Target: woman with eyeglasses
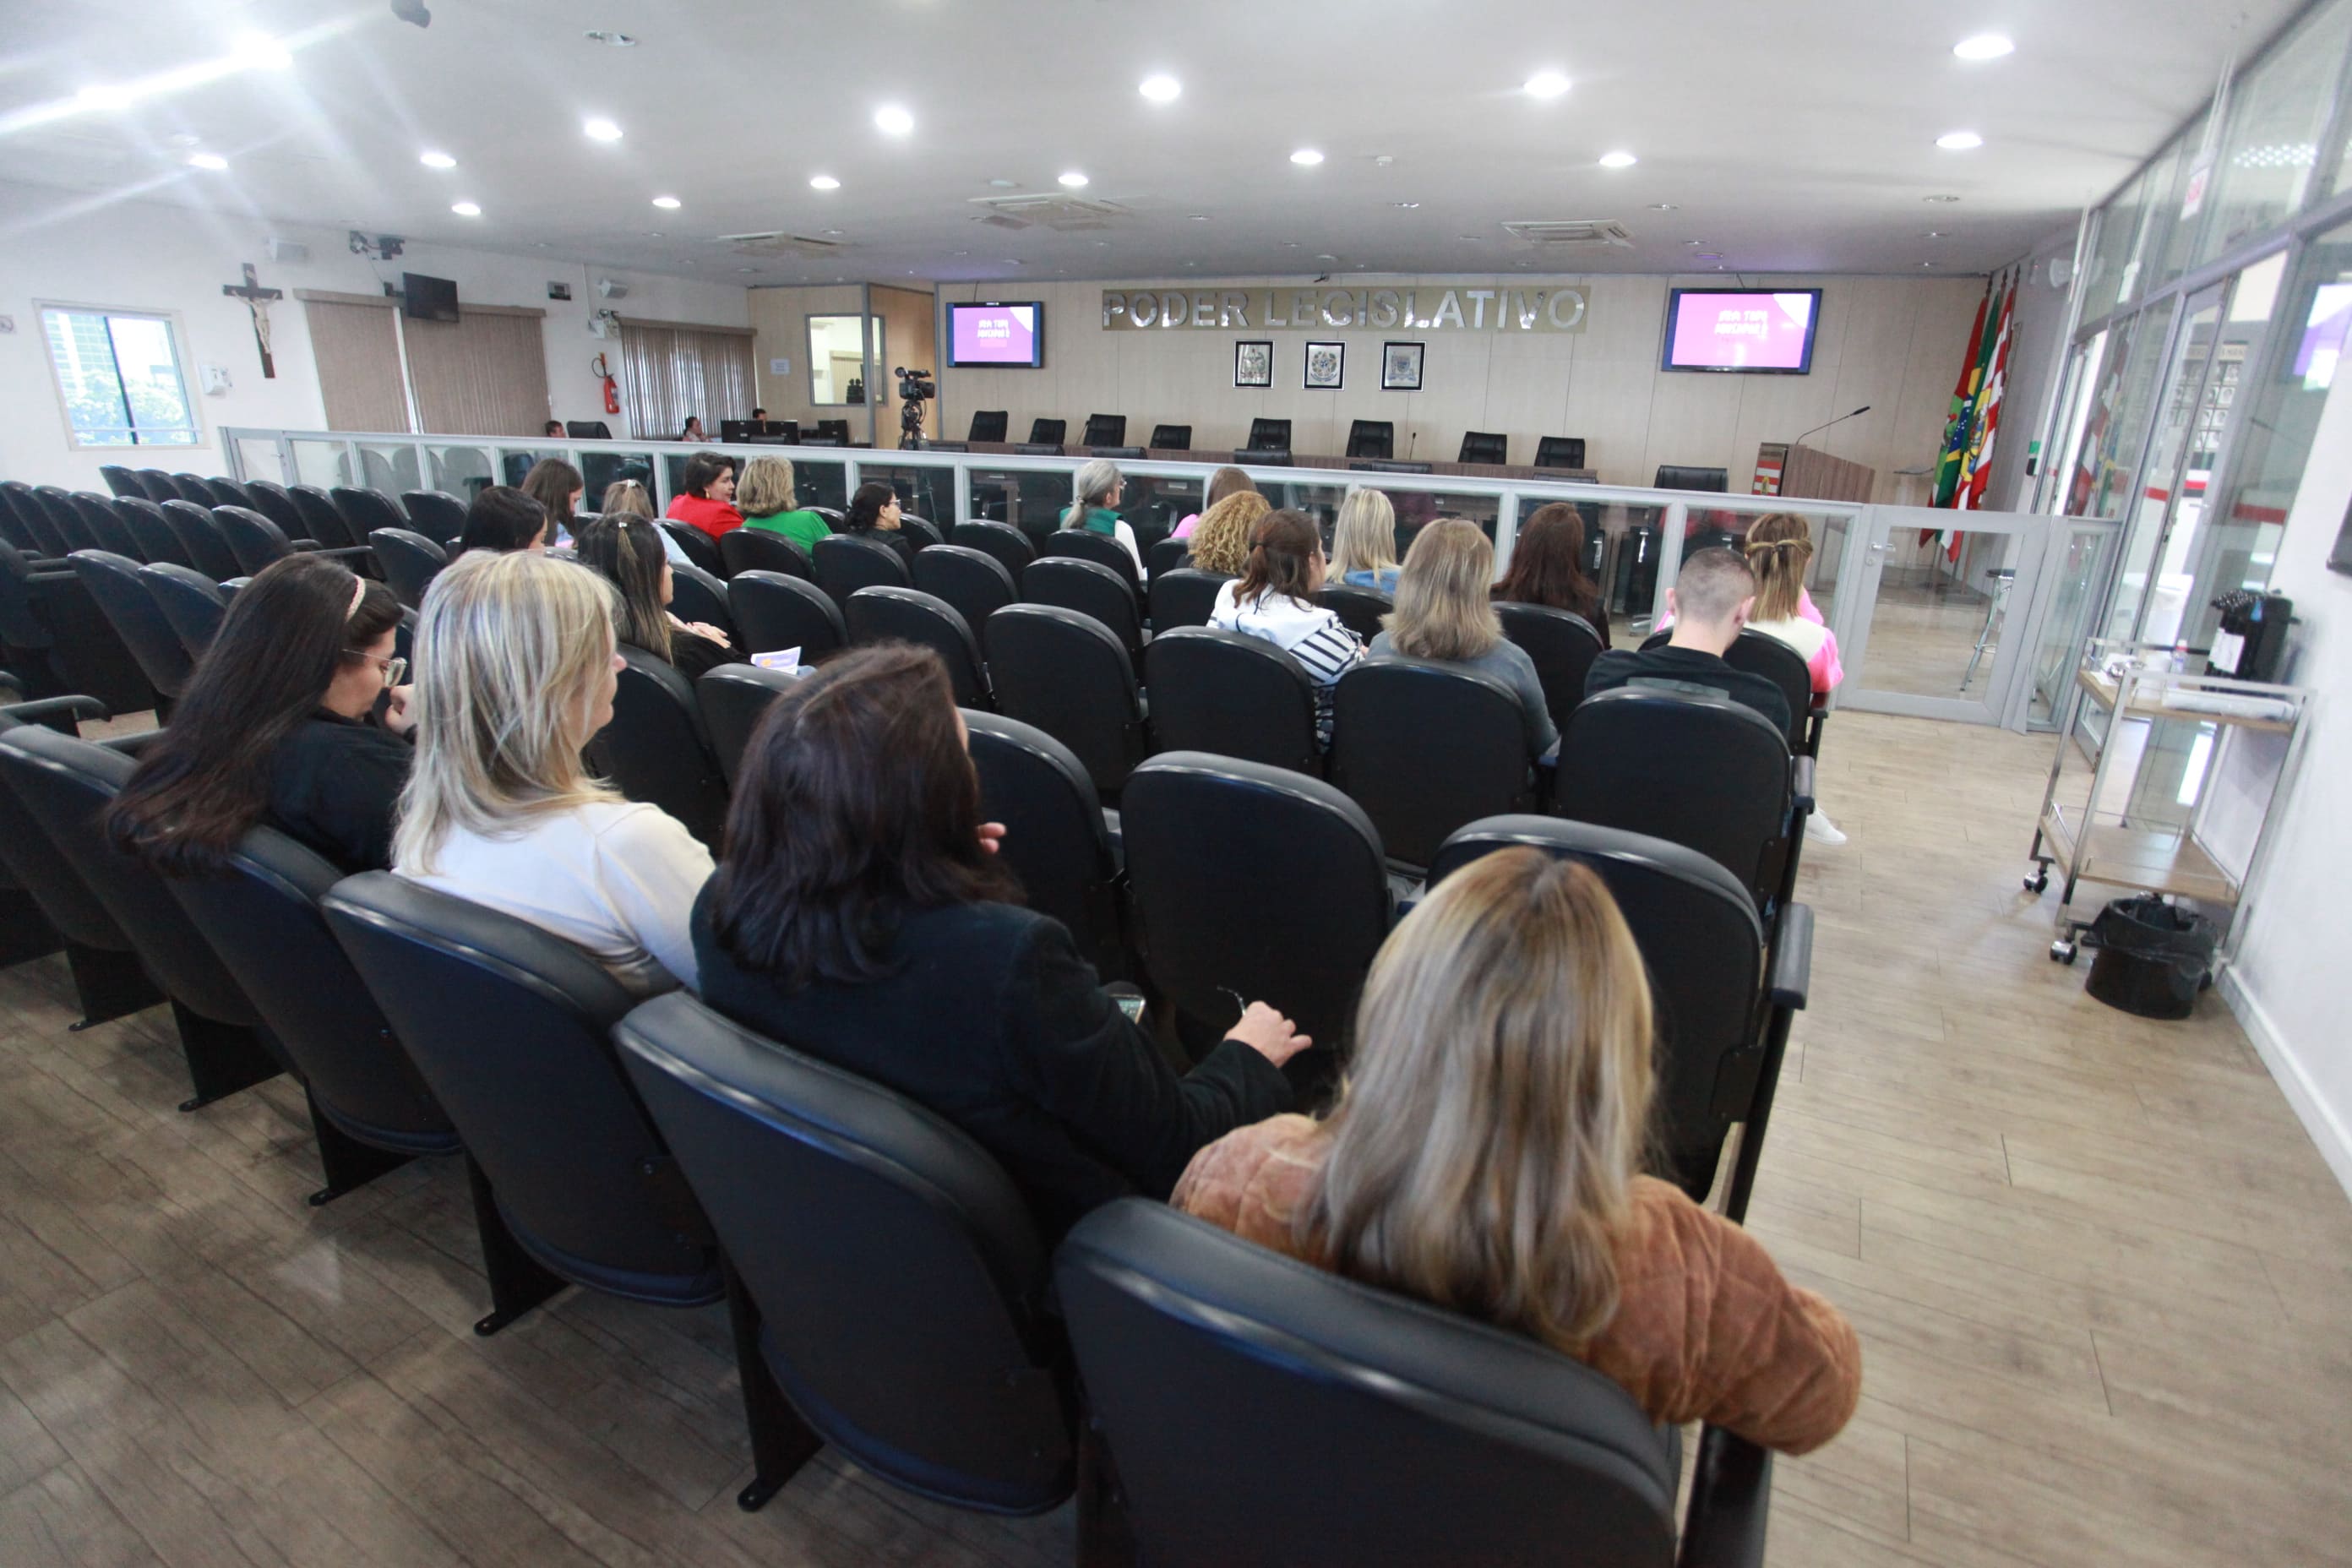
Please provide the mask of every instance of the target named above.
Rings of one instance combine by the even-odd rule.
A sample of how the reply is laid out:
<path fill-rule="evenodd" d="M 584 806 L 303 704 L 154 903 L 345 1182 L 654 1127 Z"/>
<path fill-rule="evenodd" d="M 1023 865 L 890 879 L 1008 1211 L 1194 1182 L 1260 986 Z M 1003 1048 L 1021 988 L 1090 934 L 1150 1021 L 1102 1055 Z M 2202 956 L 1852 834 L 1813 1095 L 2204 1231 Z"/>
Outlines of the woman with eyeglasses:
<path fill-rule="evenodd" d="M 253 824 L 265 821 L 303 843 L 347 872 L 389 868 L 394 807 L 410 772 L 412 719 L 404 661 L 394 653 L 401 609 L 390 589 L 316 554 L 296 554 L 269 564 L 236 595 L 161 739 L 147 750 L 110 812 L 109 827 L 117 843 L 171 875 L 198 875 L 215 869 Z"/>

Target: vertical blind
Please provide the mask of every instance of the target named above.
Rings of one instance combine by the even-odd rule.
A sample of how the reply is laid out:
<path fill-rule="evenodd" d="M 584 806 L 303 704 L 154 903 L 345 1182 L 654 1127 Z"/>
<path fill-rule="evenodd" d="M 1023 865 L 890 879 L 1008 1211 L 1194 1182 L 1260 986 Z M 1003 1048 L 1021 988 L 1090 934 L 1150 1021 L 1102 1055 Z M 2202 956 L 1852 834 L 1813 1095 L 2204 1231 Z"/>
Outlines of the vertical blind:
<path fill-rule="evenodd" d="M 356 302 L 304 293 L 301 297 L 330 430 L 405 432 L 411 430 L 393 310 L 385 304 L 370 301 Z"/>
<path fill-rule="evenodd" d="M 750 330 L 623 321 L 619 361 L 621 391 L 631 430 L 640 438 L 675 438 L 689 416 L 698 416 L 714 437 L 720 420 L 747 417 L 756 399 L 751 333 Z"/>
<path fill-rule="evenodd" d="M 410 376 L 424 428 L 426 432 L 517 437 L 539 436 L 549 416 L 550 398 L 540 312 L 464 307 L 457 323 L 415 321 L 404 322 Z"/>

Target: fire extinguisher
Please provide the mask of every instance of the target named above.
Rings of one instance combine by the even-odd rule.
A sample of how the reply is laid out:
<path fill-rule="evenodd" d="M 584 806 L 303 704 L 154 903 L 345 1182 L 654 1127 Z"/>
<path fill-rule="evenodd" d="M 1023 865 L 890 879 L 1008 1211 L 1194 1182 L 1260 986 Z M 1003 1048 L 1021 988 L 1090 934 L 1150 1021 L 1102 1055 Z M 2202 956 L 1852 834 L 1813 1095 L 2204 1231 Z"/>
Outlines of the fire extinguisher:
<path fill-rule="evenodd" d="M 617 415 L 621 409 L 616 380 L 610 373 L 605 355 L 600 352 L 592 361 L 592 373 L 602 379 L 604 387 L 604 405 L 606 414 Z"/>

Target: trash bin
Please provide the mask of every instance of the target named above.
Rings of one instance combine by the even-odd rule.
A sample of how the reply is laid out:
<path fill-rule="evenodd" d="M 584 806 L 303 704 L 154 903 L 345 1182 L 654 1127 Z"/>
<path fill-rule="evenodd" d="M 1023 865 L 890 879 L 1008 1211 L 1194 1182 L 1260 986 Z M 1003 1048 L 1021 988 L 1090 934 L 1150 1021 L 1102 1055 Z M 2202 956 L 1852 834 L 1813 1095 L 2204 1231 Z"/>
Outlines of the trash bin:
<path fill-rule="evenodd" d="M 2189 1016 L 2197 994 L 2209 983 L 2219 934 L 2210 919 L 2176 908 L 2157 895 L 2146 894 L 2111 900 L 2093 921 L 2084 940 L 2097 952 L 2085 986 L 2092 996 L 2120 1010 L 2148 1018 L 2179 1019 Z"/>

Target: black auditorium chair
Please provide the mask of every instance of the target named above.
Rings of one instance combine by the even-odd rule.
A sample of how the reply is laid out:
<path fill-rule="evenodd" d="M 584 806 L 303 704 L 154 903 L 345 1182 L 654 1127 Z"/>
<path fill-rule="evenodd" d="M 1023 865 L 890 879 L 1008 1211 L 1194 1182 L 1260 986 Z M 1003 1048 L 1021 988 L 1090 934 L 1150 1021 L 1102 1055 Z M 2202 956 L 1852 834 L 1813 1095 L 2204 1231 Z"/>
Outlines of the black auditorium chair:
<path fill-rule="evenodd" d="M 1066 419 L 1037 417 L 1033 422 L 1026 444 L 1034 446 L 1046 446 L 1058 448 L 1065 443 L 1066 433 Z"/>
<path fill-rule="evenodd" d="M 1079 758 L 1100 793 L 1114 799 L 1132 768 L 1146 753 L 1146 721 L 1141 697 L 1127 648 L 1116 633 L 1094 617 L 1055 605 L 1025 603 L 1006 606 L 991 616 L 982 634 L 999 711 L 1051 733 Z"/>
<path fill-rule="evenodd" d="M 0 540 L 32 559 L 62 559 L 62 540 L 52 541 L 50 525 L 30 486 L 21 481 L 0 482 Z"/>
<path fill-rule="evenodd" d="M 845 645 L 848 637 L 842 611 L 832 596 L 815 584 L 779 573 L 754 570 L 740 573 L 727 584 L 729 604 L 740 646 L 752 655 L 800 649 L 800 664 L 810 666 Z"/>
<path fill-rule="evenodd" d="M 1020 598 L 1017 582 L 1013 574 L 990 553 L 962 545 L 946 544 L 919 551 L 913 564 L 913 586 L 952 605 L 976 632 L 994 611 Z"/>
<path fill-rule="evenodd" d="M 491 1334 L 570 1282 L 648 1304 L 695 1308 L 722 1300 L 721 1268 L 703 1213 L 622 1072 L 609 1035 L 636 999 L 581 949 L 520 920 L 379 871 L 341 880 L 321 901 L 328 922 L 464 1142 L 493 1307 L 474 1331 Z"/>
<path fill-rule="evenodd" d="M 382 576 L 403 605 L 418 610 L 434 577 L 448 563 L 444 546 L 406 528 L 390 527 L 378 530 L 368 538 Z"/>
<path fill-rule="evenodd" d="M 948 542 L 989 554 L 1015 576 L 1037 555 L 1035 544 L 1022 530 L 1003 522 L 974 520 L 956 524 Z"/>
<path fill-rule="evenodd" d="M 1792 752 L 1817 756 L 1821 714 L 1815 711 L 1810 671 L 1803 658 L 1787 644 L 1765 633 L 1744 627 L 1722 657 L 1732 668 L 1760 676 L 1779 686 L 1792 715 L 1787 738 Z M 1666 646 L 1671 638 L 1671 628 L 1654 633 L 1641 644 L 1643 652 Z"/>
<path fill-rule="evenodd" d="M 613 438 L 609 424 L 603 420 L 566 420 L 565 425 L 565 435 L 571 440 L 609 440 Z"/>
<path fill-rule="evenodd" d="M 1004 824 L 1007 830 L 1000 852 L 1019 879 L 1028 906 L 1058 921 L 1070 931 L 1081 953 L 1107 978 L 1128 978 L 1135 969 L 1127 947 L 1123 877 L 1110 819 L 1083 763 L 1066 745 L 1040 728 L 998 714 L 968 710 L 969 751 L 980 784 L 982 818 Z"/>
<path fill-rule="evenodd" d="M 206 479 L 191 472 L 180 472 L 171 476 L 181 495 L 185 499 L 208 508 L 217 503 L 217 499 Z"/>
<path fill-rule="evenodd" d="M 818 540 L 812 553 L 816 584 L 843 606 L 858 588 L 881 585 L 911 587 L 911 575 L 904 560 L 892 546 L 866 538 L 842 533 Z"/>
<path fill-rule="evenodd" d="M 1507 434 L 1471 430 L 1465 432 L 1456 459 L 1458 463 L 1500 465 L 1507 463 Z"/>
<path fill-rule="evenodd" d="M 104 548 L 98 536 L 91 532 L 71 493 L 55 486 L 37 486 L 34 490 L 36 501 L 50 522 L 52 530 L 66 546 L 66 554 L 80 549 Z"/>
<path fill-rule="evenodd" d="M 1063 528 L 1042 536 L 1037 549 L 1041 557 L 1064 556 L 1090 562 L 1115 573 L 1139 599 L 1143 590 L 1134 559 L 1116 538 L 1082 529 Z"/>
<path fill-rule="evenodd" d="M 966 438 L 969 443 L 1001 444 L 1006 442 L 1009 419 L 1008 410 L 974 411 Z"/>
<path fill-rule="evenodd" d="M 311 485 L 297 484 L 288 488 L 288 495 L 294 504 L 301 524 L 300 532 L 313 539 L 352 546 L 369 543 L 368 531 L 355 531 L 351 521 L 325 489 Z M 396 519 L 389 525 L 408 529 L 405 518 Z"/>
<path fill-rule="evenodd" d="M 1492 675 L 1386 656 L 1366 658 L 1341 676 L 1335 691 L 1329 771 L 1332 780 L 1370 814 L 1392 860 L 1410 872 L 1426 867 L 1448 834 L 1476 818 L 1528 808 L 1533 804 L 1525 721 L 1517 698 L 1507 685 Z"/>
<path fill-rule="evenodd" d="M 1600 693 L 1579 705 L 1563 734 L 1554 806 L 1563 817 L 1654 836 L 1698 850 L 1729 869 L 1764 907 L 1779 897 L 1811 803 L 1811 759 L 1790 756 L 1783 731 L 1758 710 L 1721 696 L 1628 686 Z"/>
<path fill-rule="evenodd" d="M 740 572 L 755 570 L 775 572 L 814 582 L 814 567 L 809 552 L 792 540 L 770 530 L 746 527 L 730 530 L 719 540 L 719 552 L 725 578 L 731 579 Z"/>
<path fill-rule="evenodd" d="M 0 864 L 32 900 L 62 942 L 81 1016 L 77 1027 L 85 1027 L 149 1007 L 164 998 L 141 963 L 130 938 L 17 795 L 5 763 L 0 764 Z M 68 696 L 0 706 L 0 738 L 21 726 L 44 726 L 74 736 L 80 719 L 102 720 L 108 716 L 102 705 L 89 697 Z"/>
<path fill-rule="evenodd" d="M 0 665 L 26 695 L 45 699 L 68 696 L 70 684 L 49 621 L 47 598 L 65 581 L 78 582 L 68 566 L 53 562 L 41 562 L 38 568 L 13 543 L 0 542 Z"/>
<path fill-rule="evenodd" d="M 1154 574 L 1150 590 L 1150 605 L 1155 635 L 1184 626 L 1207 626 L 1223 585 L 1236 580 L 1228 574 L 1190 567 L 1181 567 Z"/>
<path fill-rule="evenodd" d="M 945 666 L 955 701 L 962 708 L 986 709 L 992 705 L 979 642 L 966 618 L 947 600 L 914 588 L 876 586 L 856 590 L 847 600 L 845 617 L 852 644 L 898 640 L 932 648 Z"/>
<path fill-rule="evenodd" d="M 210 509 L 188 501 L 176 500 L 160 503 L 165 521 L 197 569 L 219 581 L 247 574 Z"/>
<path fill-rule="evenodd" d="M 1149 446 L 1150 449 L 1181 451 L 1191 450 L 1193 428 L 1191 425 L 1160 424 L 1154 426 Z"/>
<path fill-rule="evenodd" d="M 358 541 L 368 541 L 378 528 L 404 528 L 422 534 L 445 547 L 454 542 L 463 527 L 462 511 L 453 529 L 446 510 L 434 510 L 422 520 L 423 527 L 404 516 L 388 495 L 373 489 L 352 487 L 337 487 L 331 491 L 331 500 L 345 526 L 345 532 Z"/>
<path fill-rule="evenodd" d="M 1196 1057 L 1213 1046 L 1241 1015 L 1236 997 L 1265 1000 L 1291 1017 L 1317 1044 L 1285 1068 L 1296 1086 L 1318 1089 L 1329 1083 L 1349 1035 L 1363 978 L 1391 924 L 1392 900 L 1380 836 L 1366 814 L 1330 784 L 1295 771 L 1196 752 L 1163 752 L 1137 767 L 1128 783 L 1120 821 L 1135 942 L 1152 983 L 1174 1007 L 1179 1036 Z"/>
<path fill-rule="evenodd" d="M 814 427 L 820 441 L 826 441 L 836 447 L 847 447 L 849 440 L 849 421 L 845 418 L 819 419 L 814 422 Z"/>
<path fill-rule="evenodd" d="M 99 470 L 100 477 L 108 486 L 110 496 L 118 498 L 125 496 L 143 496 L 145 492 L 133 470 L 119 465 L 101 465 Z"/>
<path fill-rule="evenodd" d="M 1079 445 L 1089 447 L 1118 447 L 1125 446 L 1127 417 L 1122 415 L 1094 414 L 1087 416 Z"/>
<path fill-rule="evenodd" d="M 1316 728 L 1316 693 L 1313 679 L 1295 656 L 1260 638 L 1197 625 L 1165 629 L 1155 636 L 1144 657 L 1155 743 L 1167 750 L 1213 753 L 1320 776 L 1323 771 Z"/>
<path fill-rule="evenodd" d="M 68 558 L 31 563 L 12 546 L 0 545 L 0 637 L 10 667 L 24 677 L 28 691 L 38 697 L 76 694 L 95 698 L 110 713 L 133 713 L 155 708 L 158 698 L 142 668 Z"/>
<path fill-rule="evenodd" d="M 400 498 L 401 509 L 405 512 L 409 528 L 446 546 L 453 544 L 464 531 L 468 504 L 441 490 L 418 490 L 404 491 Z"/>
<path fill-rule="evenodd" d="M 1352 420 L 1344 455 L 1349 458 L 1388 459 L 1393 456 L 1393 421 Z"/>
<path fill-rule="evenodd" d="M 901 531 L 912 543 L 917 553 L 944 542 L 944 537 L 938 526 L 924 518 L 902 510 Z"/>
<path fill-rule="evenodd" d="M 236 557 L 240 574 L 249 576 L 296 551 L 298 545 L 264 515 L 249 508 L 223 506 L 213 509 L 214 521 Z M 314 542 L 303 541 L 305 546 Z"/>
<path fill-rule="evenodd" d="M 656 525 L 677 544 L 688 562 L 714 576 L 723 577 L 726 574 L 724 558 L 717 542 L 708 534 L 689 523 L 675 520 L 657 520 Z"/>
<path fill-rule="evenodd" d="M 1317 604 L 1334 612 L 1349 630 L 1368 644 L 1382 630 L 1382 619 L 1394 610 L 1392 596 L 1374 589 L 1336 582 L 1328 584 L 1315 595 Z"/>
<path fill-rule="evenodd" d="M 163 717 L 184 691 L 194 668 L 194 660 L 141 579 L 142 565 L 129 557 L 105 551 L 75 551 L 69 561 L 81 584 L 159 697 L 159 717 Z"/>
<path fill-rule="evenodd" d="M 680 993 L 646 1003 L 620 1024 L 614 1038 L 631 1078 L 703 1205 L 728 1258 L 727 1287 L 753 1437 L 755 1476 L 738 1505 L 759 1508 L 824 1441 L 882 1481 L 932 1500 L 1000 1515 L 1041 1514 L 1070 1498 L 1077 1480 L 1078 1404 L 1045 1285 L 1049 1253 L 1010 1177 L 975 1142 L 944 1118 L 876 1083 L 746 1030 Z"/>
<path fill-rule="evenodd" d="M 695 681 L 697 701 L 715 755 L 730 791 L 735 785 L 749 741 L 770 705 L 797 684 L 799 678 L 792 673 L 751 664 L 724 664 L 709 669 Z"/>
<path fill-rule="evenodd" d="M 733 637 L 736 632 L 725 581 L 691 564 L 675 564 L 672 569 L 673 598 L 669 608 L 679 620 L 714 625 Z"/>
<path fill-rule="evenodd" d="M 351 544 L 346 531 L 341 529 L 321 538 L 305 520 L 299 505 L 286 488 L 272 481 L 252 480 L 246 485 L 250 508 L 272 521 L 289 539 L 310 537 L 327 548 Z"/>
<path fill-rule="evenodd" d="M 1154 583 L 1167 572 L 1182 568 L 1189 564 L 1191 546 L 1189 538 L 1177 538 L 1171 535 L 1156 540 L 1145 552 L 1150 577 Z"/>
<path fill-rule="evenodd" d="M 190 1111 L 278 1073 L 285 1066 L 251 1001 L 220 961 L 206 936 L 184 912 L 155 870 L 113 846 L 100 820 L 135 765 L 121 752 L 30 725 L 0 731 L 0 777 L 133 946 L 143 967 L 169 998 L 194 1092 L 180 1109 Z"/>
<path fill-rule="evenodd" d="M 1113 570 L 1097 563 L 1071 556 L 1045 555 L 1024 570 L 1021 580 L 1024 602 L 1060 606 L 1092 617 L 1117 637 L 1131 661 L 1140 658 L 1144 642 L 1141 616 L 1135 590 Z"/>
<path fill-rule="evenodd" d="M 222 477 L 208 477 L 200 481 L 214 506 L 251 507 L 251 499 L 243 484 Z"/>
<path fill-rule="evenodd" d="M 191 661 L 201 658 L 225 617 L 229 598 L 219 584 L 194 569 L 173 563 L 152 563 L 139 568 L 138 580 Z"/>
<path fill-rule="evenodd" d="M 96 548 L 143 563 L 143 551 L 137 539 L 109 499 L 88 493 L 77 493 L 70 498 L 86 533 L 96 541 Z"/>
<path fill-rule="evenodd" d="M 294 839 L 263 824 L 249 829 L 217 876 L 164 879 L 188 916 L 207 936 L 304 1084 L 327 1184 L 308 1201 L 318 1205 L 418 1156 L 459 1153 L 457 1135 L 349 959 L 328 929 L 319 904 L 341 875 L 332 865 Z"/>
<path fill-rule="evenodd" d="M 136 476 L 147 498 L 160 503 L 170 500 L 186 499 L 170 474 L 158 468 L 142 468 L 136 471 Z"/>
<path fill-rule="evenodd" d="M 1604 649 L 1597 631 L 1582 616 L 1548 606 L 1497 601 L 1494 605 L 1506 637 L 1528 654 L 1535 667 L 1555 729 L 1565 735 L 1570 713 L 1582 702 L 1591 666 Z"/>
<path fill-rule="evenodd" d="M 1560 468 L 1580 470 L 1585 468 L 1586 444 L 1584 437 L 1547 437 L 1539 438 L 1533 466 L 1539 468 Z"/>
<path fill-rule="evenodd" d="M 1723 1145 L 1733 1124 L 1744 1124 L 1725 1211 L 1736 1221 L 1744 1217 L 1794 1013 L 1806 1005 L 1813 916 L 1804 904 L 1784 904 L 1768 932 L 1741 881 L 1703 853 L 1653 837 L 1549 816 L 1504 816 L 1469 824 L 1448 839 L 1430 869 L 1432 886 L 1482 854 L 1524 844 L 1587 864 L 1601 878 L 1626 919 L 1650 974 L 1656 1021 L 1658 1173 L 1702 1202 L 1713 1184 Z"/>
<path fill-rule="evenodd" d="M 1055 1282 L 1092 1416 L 1115 1456 L 1126 1519 L 1140 1560 L 1171 1568 L 1338 1568 L 1362 1564 L 1571 1563 L 1592 1568 L 1759 1568 L 1772 1479 L 1769 1453 L 1715 1427 L 1703 1433 L 1688 1510 L 1678 1530 L 1679 1432 L 1654 1426 L 1620 1384 L 1536 1340 L 1311 1268 L 1162 1205 L 1123 1198 L 1082 1220 L 1056 1252 Z M 1280 1466 L 1235 1465 L 1229 1447 L 1235 1432 L 1286 1458 Z"/>
<path fill-rule="evenodd" d="M 1727 468 L 1716 467 L 1663 464 L 1656 468 L 1654 489 L 1724 493 L 1727 489 Z"/>
<path fill-rule="evenodd" d="M 1287 452 L 1291 446 L 1292 422 L 1286 418 L 1254 417 L 1245 450 Z"/>
<path fill-rule="evenodd" d="M 590 751 L 628 799 L 658 805 L 715 852 L 721 840 L 728 801 L 727 784 L 697 700 L 693 683 L 674 667 L 654 655 L 626 644 L 618 647 L 625 666 L 618 673 L 613 720 L 591 742 Z"/>
<path fill-rule="evenodd" d="M 173 531 L 159 505 L 140 496 L 122 496 L 111 503 L 139 548 L 136 553 L 144 562 L 151 564 L 170 563 L 193 569 L 194 558 Z"/>

